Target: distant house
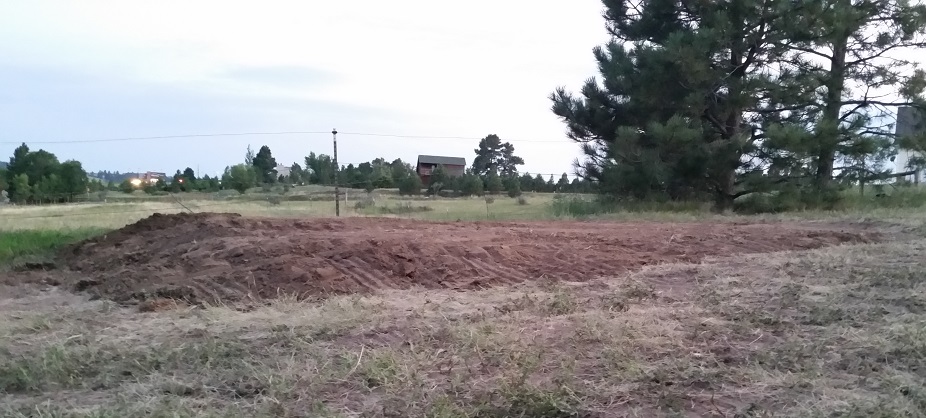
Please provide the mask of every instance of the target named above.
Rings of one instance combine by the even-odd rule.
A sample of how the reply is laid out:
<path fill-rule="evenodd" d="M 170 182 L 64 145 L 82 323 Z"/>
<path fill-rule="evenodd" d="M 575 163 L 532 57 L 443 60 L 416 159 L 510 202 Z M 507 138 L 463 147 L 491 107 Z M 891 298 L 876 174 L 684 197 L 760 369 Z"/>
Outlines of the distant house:
<path fill-rule="evenodd" d="M 282 165 L 278 165 L 275 167 L 276 173 L 277 171 L 277 176 L 282 176 L 288 178 L 290 177 L 291 171 L 291 167 L 289 167 Z"/>
<path fill-rule="evenodd" d="M 918 112 L 914 107 L 899 107 L 897 114 L 897 119 L 895 129 L 895 133 L 897 137 L 910 136 L 926 133 L 926 118 L 924 118 L 922 112 Z M 916 156 L 917 152 L 912 150 L 904 149 L 899 149 L 894 161 L 896 173 L 911 171 L 907 166 L 911 159 Z M 918 183 L 923 177 L 924 173 L 917 171 L 915 174 L 905 177 L 905 179 L 914 181 Z"/>
<path fill-rule="evenodd" d="M 436 156 L 424 155 L 419 155 L 416 167 L 416 172 L 421 179 L 422 183 L 426 186 L 430 185 L 430 178 L 433 170 L 439 166 L 443 166 L 444 170 L 452 177 L 458 177 L 463 175 L 465 170 L 466 164 L 465 158 L 457 157 Z"/>
<path fill-rule="evenodd" d="M 167 174 L 162 172 L 155 172 L 149 171 L 139 175 L 140 179 L 148 182 L 157 181 L 161 181 L 167 178 Z"/>

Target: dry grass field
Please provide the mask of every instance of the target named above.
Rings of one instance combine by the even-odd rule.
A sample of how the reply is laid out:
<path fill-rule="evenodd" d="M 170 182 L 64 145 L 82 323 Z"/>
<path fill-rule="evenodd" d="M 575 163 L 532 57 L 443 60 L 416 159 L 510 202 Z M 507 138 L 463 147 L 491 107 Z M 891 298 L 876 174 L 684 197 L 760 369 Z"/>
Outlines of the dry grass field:
<path fill-rule="evenodd" d="M 320 293 L 192 303 L 162 297 L 129 302 L 81 290 L 94 280 L 118 280 L 118 276 L 71 270 L 67 262 L 24 266 L 29 257 L 48 257 L 60 241 L 75 240 L 124 226 L 155 212 L 178 212 L 175 204 L 150 202 L 0 210 L 0 244 L 13 248 L 35 241 L 31 250 L 10 254 L 0 272 L 0 417 L 420 417 L 637 417 L 682 416 L 745 417 L 917 417 L 926 415 L 926 248 L 921 212 L 906 210 L 803 214 L 757 218 L 669 213 L 621 214 L 566 225 L 544 210 L 548 198 L 536 196 L 525 206 L 505 197 L 489 205 L 492 222 L 456 222 L 485 219 L 485 200 L 412 202 L 432 209 L 402 216 L 448 221 L 421 228 L 453 228 L 455 234 L 435 245 L 503 249 L 522 277 L 467 289 L 414 284 L 356 292 Z M 329 239 L 321 225 L 308 218 L 329 215 L 332 202 L 234 202 L 222 207 L 188 201 L 194 211 L 241 212 L 247 221 L 220 234 L 183 237 L 149 259 L 239 238 L 234 229 L 264 227 L 246 247 L 254 253 L 276 237 L 291 243 L 297 257 L 273 253 L 294 266 L 310 255 L 321 261 L 349 258 L 309 244 Z M 569 275 L 531 275 L 529 254 L 540 247 L 551 254 L 568 242 L 568 250 L 598 254 L 594 271 L 573 262 Z M 415 234 L 410 220 L 392 227 L 386 218 L 375 234 L 382 247 Z M 106 238 L 93 248 L 133 248 L 151 234 L 140 225 L 137 240 Z M 727 226 L 781 234 L 777 245 L 766 244 L 756 235 L 725 231 Z M 616 261 L 647 252 L 661 255 L 655 262 L 634 266 Z M 346 215 L 397 215 L 350 207 Z M 785 227 L 804 232 L 792 242 L 785 238 Z M 604 274 L 608 254 L 614 254 L 613 274 Z M 173 274 L 196 265 L 166 265 Z M 160 267 L 147 271 L 153 279 L 169 271 Z M 489 268 L 502 261 L 494 257 L 479 259 Z M 375 207 L 405 204 L 395 199 L 377 203 Z M 539 231 L 539 223 L 550 236 L 526 239 Z M 479 272 L 507 272 L 501 265 Z M 524 239 L 509 242 L 503 234 L 514 234 Z M 479 230 L 479 240 L 466 234 L 467 229 Z M 519 218 L 532 221 L 511 223 L 498 220 Z M 351 235 L 337 237 L 352 246 Z M 730 241 L 730 246 L 700 243 Z"/>

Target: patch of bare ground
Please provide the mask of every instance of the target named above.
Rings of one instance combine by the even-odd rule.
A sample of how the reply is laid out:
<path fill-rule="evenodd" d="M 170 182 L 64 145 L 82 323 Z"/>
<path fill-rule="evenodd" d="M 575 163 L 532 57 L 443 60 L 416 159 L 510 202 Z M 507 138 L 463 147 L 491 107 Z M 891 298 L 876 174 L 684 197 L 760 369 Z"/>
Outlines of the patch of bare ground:
<path fill-rule="evenodd" d="M 54 288 L 25 290 L 0 302 L 0 417 L 334 416 L 405 417 L 634 417 L 673 416 L 914 417 L 926 414 L 926 265 L 923 258 L 926 240 L 899 243 L 850 245 L 805 251 L 711 259 L 698 264 L 655 265 L 610 279 L 579 282 L 536 282 L 468 292 L 436 289 L 387 290 L 378 294 L 338 296 L 315 302 L 282 297 L 247 312 L 227 307 L 153 309 L 146 313 L 102 300 L 92 301 Z"/>
<path fill-rule="evenodd" d="M 363 218 L 341 219 L 312 219 L 250 218 L 232 214 L 201 213 L 169 215 L 157 214 L 126 227 L 77 244 L 62 253 L 62 265 L 79 273 L 79 280 L 66 282 L 76 290 L 127 303 L 167 298 L 209 303 L 244 301 L 259 302 L 283 293 L 306 299 L 335 294 L 369 293 L 412 288 L 470 290 L 528 282 L 541 278 L 577 281 L 620 275 L 653 264 L 702 261 L 705 257 L 817 248 L 833 245 L 880 241 L 883 234 L 858 228 L 814 227 L 792 223 L 758 224 L 619 222 L 427 222 L 404 219 Z"/>

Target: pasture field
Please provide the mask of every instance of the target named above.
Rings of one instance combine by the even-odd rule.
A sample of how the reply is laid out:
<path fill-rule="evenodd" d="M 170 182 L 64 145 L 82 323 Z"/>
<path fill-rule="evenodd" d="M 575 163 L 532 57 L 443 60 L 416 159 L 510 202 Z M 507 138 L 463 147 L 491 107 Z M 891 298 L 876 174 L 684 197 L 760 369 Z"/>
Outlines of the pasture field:
<path fill-rule="evenodd" d="M 361 205 L 343 204 L 341 219 L 333 219 L 333 201 L 180 200 L 193 214 L 171 201 L 133 201 L 25 208 L 0 208 L 0 417 L 405 417 L 632 417 L 687 416 L 742 417 L 914 417 L 926 415 L 926 216 L 918 209 L 868 207 L 839 212 L 809 212 L 748 217 L 711 215 L 698 211 L 619 211 L 587 219 L 559 214 L 552 195 L 530 195 L 522 205 L 515 199 L 405 199 L 384 193 Z"/>

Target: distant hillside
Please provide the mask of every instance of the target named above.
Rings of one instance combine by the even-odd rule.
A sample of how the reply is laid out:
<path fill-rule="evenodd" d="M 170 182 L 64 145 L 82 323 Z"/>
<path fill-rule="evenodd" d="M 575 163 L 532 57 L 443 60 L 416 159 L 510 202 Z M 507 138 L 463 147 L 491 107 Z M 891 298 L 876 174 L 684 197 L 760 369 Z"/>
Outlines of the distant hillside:
<path fill-rule="evenodd" d="M 4 169 L 7 168 L 8 164 L 7 162 L 0 162 L 0 169 Z"/>

